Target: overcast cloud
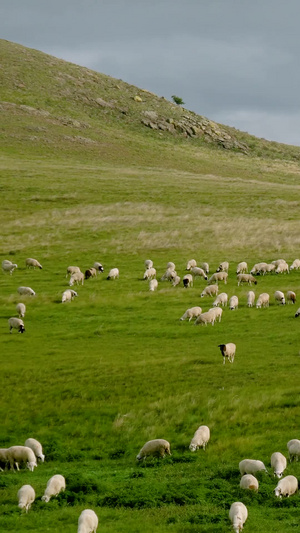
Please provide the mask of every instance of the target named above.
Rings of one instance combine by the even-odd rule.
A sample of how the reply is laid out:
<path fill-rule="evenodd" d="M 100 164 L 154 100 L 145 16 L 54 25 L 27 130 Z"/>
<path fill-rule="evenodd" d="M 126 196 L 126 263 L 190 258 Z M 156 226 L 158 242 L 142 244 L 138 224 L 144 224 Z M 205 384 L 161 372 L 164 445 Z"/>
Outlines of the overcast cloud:
<path fill-rule="evenodd" d="M 216 121 L 271 140 L 300 145 L 300 112 L 299 99 L 300 73 L 298 56 L 300 48 L 300 0 L 79 0 L 1 0 L 0 17 L 2 28 L 1 37 L 48 53 L 112 76 L 170 99 L 173 94 L 182 97 L 187 108 Z"/>

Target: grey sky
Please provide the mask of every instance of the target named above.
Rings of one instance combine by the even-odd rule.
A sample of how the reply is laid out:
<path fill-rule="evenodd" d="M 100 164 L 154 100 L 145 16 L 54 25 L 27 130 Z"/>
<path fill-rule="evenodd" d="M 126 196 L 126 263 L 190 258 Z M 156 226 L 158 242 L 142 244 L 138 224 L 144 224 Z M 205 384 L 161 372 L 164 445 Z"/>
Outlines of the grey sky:
<path fill-rule="evenodd" d="M 0 18 L 2 22 L 1 37 L 48 53 L 112 76 L 171 99 L 172 93 L 182 97 L 185 102 L 185 107 L 219 122 L 230 125 L 258 136 L 287 143 L 300 145 L 300 112 L 299 99 L 300 71 L 298 64 L 300 45 L 299 21 L 300 17 L 300 0 L 101 0 L 2 0 L 0 6 Z"/>

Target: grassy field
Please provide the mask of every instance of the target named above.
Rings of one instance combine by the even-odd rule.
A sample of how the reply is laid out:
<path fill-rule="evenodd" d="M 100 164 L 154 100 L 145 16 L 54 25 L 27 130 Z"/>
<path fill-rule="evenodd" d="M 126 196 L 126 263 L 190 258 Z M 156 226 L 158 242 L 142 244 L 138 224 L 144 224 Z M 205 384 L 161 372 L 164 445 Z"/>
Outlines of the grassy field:
<path fill-rule="evenodd" d="M 287 455 L 286 442 L 299 436 L 299 322 L 293 317 L 298 305 L 275 306 L 274 290 L 300 292 L 300 274 L 296 271 L 289 274 L 260 276 L 254 292 L 271 294 L 270 309 L 249 309 L 246 305 L 248 287 L 237 286 L 235 271 L 238 261 L 246 260 L 250 268 L 256 262 L 285 258 L 289 264 L 300 255 L 299 209 L 300 203 L 299 167 L 293 155 L 300 149 L 290 147 L 278 158 L 227 152 L 200 142 L 158 136 L 149 130 L 107 119 L 96 145 L 64 141 L 58 124 L 48 124 L 42 116 L 14 114 L 6 106 L 3 151 L 0 161 L 1 223 L 1 260 L 8 259 L 19 264 L 13 275 L 0 274 L 1 429 L 0 448 L 23 443 L 30 436 L 42 442 L 47 461 L 34 471 L 0 473 L 0 531 L 74 533 L 81 510 L 93 507 L 99 518 L 99 532 L 191 533 L 231 531 L 228 513 L 232 501 L 244 501 L 250 513 L 244 531 L 289 533 L 299 529 L 299 494 L 281 501 L 272 494 L 277 482 L 271 473 L 270 456 L 275 450 Z M 159 281 L 158 292 L 150 293 L 143 278 L 144 260 L 151 257 L 160 279 L 168 261 L 174 261 L 179 275 L 183 277 L 187 260 L 208 261 L 212 273 L 223 259 L 230 262 L 228 284 L 219 289 L 240 298 L 239 310 L 224 309 L 222 322 L 206 328 L 178 320 L 188 307 L 200 305 L 205 311 L 211 307 L 212 299 L 199 297 L 207 282 L 197 279 L 190 290 Z M 69 285 L 65 276 L 67 265 L 78 265 L 83 271 L 99 260 L 106 272 L 78 287 L 78 298 L 68 304 L 61 304 L 61 294 Z M 259 474 L 260 489 L 256 495 L 240 490 L 238 462 L 246 457 L 263 460 L 271 475 Z M 170 441 L 172 456 L 139 464 L 134 460 L 144 442 L 157 437 Z M 40 500 L 48 480 L 55 472 L 66 476 L 66 492 L 47 504 Z M 15 68 L 11 80 L 35 79 L 35 89 L 17 101 L 27 105 L 50 97 L 36 88 L 41 77 Z M 190 453 L 188 446 L 198 425 L 209 425 L 212 438 L 205 452 Z M 27 516 L 19 512 L 16 496 L 18 489 L 29 482 L 38 496 Z M 27 306 L 24 335 L 9 334 L 7 319 L 16 315 L 15 306 L 21 299 Z M 234 364 L 223 365 L 218 343 L 235 342 L 238 348 Z M 25 258 L 36 257 L 44 267 L 42 271 L 25 270 Z M 29 285 L 36 291 L 36 298 L 18 298 L 18 286 Z M 4 88 L 3 101 L 17 103 L 13 81 Z M 67 114 L 83 121 L 83 110 L 72 100 Z M 119 267 L 121 277 L 115 281 L 105 280 L 111 267 Z M 300 477 L 300 463 L 291 463 L 286 472 Z M 42 128 L 33 138 L 27 127 Z M 53 113 L 58 113 L 59 103 L 52 101 Z M 65 74 L 76 66 L 66 64 Z M 92 131 L 97 120 L 90 117 Z"/>

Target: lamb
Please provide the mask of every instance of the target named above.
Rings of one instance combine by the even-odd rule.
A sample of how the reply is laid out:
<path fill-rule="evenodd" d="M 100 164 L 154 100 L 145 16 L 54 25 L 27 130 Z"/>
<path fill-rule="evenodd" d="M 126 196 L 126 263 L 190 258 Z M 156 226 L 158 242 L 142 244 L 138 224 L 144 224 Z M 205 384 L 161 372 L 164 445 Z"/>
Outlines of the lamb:
<path fill-rule="evenodd" d="M 187 263 L 186 270 L 188 270 L 188 271 L 197 266 L 197 264 L 196 260 L 192 259 L 193 260 L 189 260 Z"/>
<path fill-rule="evenodd" d="M 263 471 L 267 473 L 268 473 L 266 468 L 263 462 L 259 460 L 245 459 L 239 463 L 239 468 L 241 475 L 248 474 L 254 474 L 259 471 Z"/>
<path fill-rule="evenodd" d="M 238 274 L 237 276 L 238 286 L 243 283 L 248 283 L 250 286 L 253 282 L 256 286 L 257 282 L 257 281 L 252 274 Z"/>
<path fill-rule="evenodd" d="M 175 271 L 176 269 L 175 264 L 172 262 L 168 262 L 167 265 L 167 270 L 171 270 Z"/>
<path fill-rule="evenodd" d="M 85 509 L 80 515 L 78 521 L 78 528 L 77 533 L 96 533 L 98 525 L 98 518 L 96 514 L 93 510 L 87 509 Z"/>
<path fill-rule="evenodd" d="M 204 425 L 201 425 L 196 431 L 193 437 L 189 446 L 189 449 L 193 452 L 197 450 L 202 447 L 204 451 L 207 444 L 210 439 L 210 430 L 208 426 Z"/>
<path fill-rule="evenodd" d="M 177 275 L 176 271 L 172 269 L 167 269 L 166 271 L 161 278 L 161 281 L 172 281 Z"/>
<path fill-rule="evenodd" d="M 247 295 L 247 306 L 249 307 L 253 307 L 255 300 L 255 293 L 253 291 L 249 291 Z"/>
<path fill-rule="evenodd" d="M 295 318 L 299 316 L 300 316 L 300 309 L 299 307 L 295 314 Z"/>
<path fill-rule="evenodd" d="M 119 269 L 117 268 L 112 268 L 109 273 L 107 277 L 107 280 L 111 280 L 111 279 L 113 280 L 119 278 Z"/>
<path fill-rule="evenodd" d="M 174 287 L 180 284 L 181 279 L 177 274 L 172 280 L 172 286 Z"/>
<path fill-rule="evenodd" d="M 214 302 L 213 303 L 213 307 L 219 306 L 220 305 L 224 307 L 225 306 L 227 306 L 228 299 L 228 295 L 225 293 L 220 293 L 216 298 Z"/>
<path fill-rule="evenodd" d="M 202 277 L 206 280 L 208 279 L 206 274 L 202 268 L 198 267 L 192 267 L 190 270 L 193 276 L 196 277 Z"/>
<path fill-rule="evenodd" d="M 46 488 L 44 494 L 41 499 L 47 503 L 50 501 L 51 497 L 56 496 L 62 491 L 64 491 L 66 487 L 66 484 L 64 476 L 57 474 L 53 476 L 48 480 Z"/>
<path fill-rule="evenodd" d="M 291 302 L 293 305 L 296 301 L 296 296 L 295 292 L 291 291 L 287 291 L 286 297 L 286 301 L 289 303 Z"/>
<path fill-rule="evenodd" d="M 16 305 L 16 309 L 18 313 L 19 317 L 20 318 L 24 318 L 26 310 L 26 308 L 25 304 L 21 303 L 19 303 Z"/>
<path fill-rule="evenodd" d="M 293 269 L 298 270 L 300 267 L 300 261 L 299 259 L 295 259 L 290 267 L 290 270 L 295 270 Z"/>
<path fill-rule="evenodd" d="M 257 300 L 256 304 L 256 308 L 269 307 L 269 301 L 270 297 L 268 293 L 263 293 L 261 294 L 260 294 Z"/>
<path fill-rule="evenodd" d="M 209 297 L 217 296 L 219 288 L 217 284 L 212 284 L 214 285 L 209 285 L 206 287 L 205 287 L 200 296 L 201 296 L 201 298 L 205 296 L 211 296 Z"/>
<path fill-rule="evenodd" d="M 271 467 L 273 468 L 274 472 L 274 476 L 276 476 L 280 479 L 282 475 L 287 466 L 287 461 L 285 456 L 279 452 L 274 452 L 271 456 Z"/>
<path fill-rule="evenodd" d="M 230 310 L 234 310 L 238 308 L 239 302 L 238 297 L 235 295 L 231 297 L 229 301 L 229 306 Z"/>
<path fill-rule="evenodd" d="M 67 269 L 66 279 L 68 276 L 68 275 L 72 276 L 73 274 L 81 272 L 80 268 L 76 266 L 69 266 Z"/>
<path fill-rule="evenodd" d="M 35 499 L 35 492 L 32 486 L 30 485 L 23 485 L 19 490 L 17 494 L 18 500 L 18 506 L 21 510 L 25 509 L 26 513 L 27 513 Z"/>
<path fill-rule="evenodd" d="M 43 453 L 43 451 L 42 446 L 40 442 L 33 438 L 28 438 L 25 442 L 25 446 L 26 446 L 32 449 L 36 457 L 42 462 L 44 462 L 45 458 L 45 456 Z"/>
<path fill-rule="evenodd" d="M 97 262 L 95 262 L 93 266 L 93 268 L 95 268 L 97 272 L 99 272 L 103 273 L 104 271 L 104 269 L 101 263 Z"/>
<path fill-rule="evenodd" d="M 274 294 L 275 302 L 277 302 L 279 304 L 285 305 L 285 297 L 283 292 L 276 290 Z"/>
<path fill-rule="evenodd" d="M 183 278 L 183 284 L 185 288 L 192 287 L 193 285 L 193 276 L 190 274 L 186 274 Z"/>
<path fill-rule="evenodd" d="M 243 475 L 240 481 L 240 488 L 244 489 L 255 490 L 253 491 L 258 491 L 259 485 L 259 483 L 257 479 L 251 474 L 247 474 Z"/>
<path fill-rule="evenodd" d="M 207 327 L 207 323 L 214 325 L 216 318 L 215 314 L 214 312 L 216 308 L 215 308 L 199 315 L 194 324 L 194 325 L 203 324 L 201 325 L 205 324 Z"/>
<path fill-rule="evenodd" d="M 153 261 L 148 259 L 147 261 L 146 259 L 144 263 L 145 269 L 149 269 L 153 267 Z"/>
<path fill-rule="evenodd" d="M 211 311 L 213 314 L 215 318 L 215 322 L 216 321 L 218 317 L 220 323 L 221 321 L 223 310 L 223 309 L 219 307 L 214 307 L 210 309 L 209 308 L 209 312 Z"/>
<path fill-rule="evenodd" d="M 222 272 L 220 271 L 227 272 L 228 272 L 229 268 L 229 263 L 226 261 L 223 262 L 222 261 L 216 271 L 217 272 Z"/>
<path fill-rule="evenodd" d="M 158 285 L 158 281 L 155 279 L 151 279 L 149 282 L 149 291 L 153 291 L 157 289 Z"/>
<path fill-rule="evenodd" d="M 284 496 L 288 497 L 296 493 L 298 489 L 298 481 L 296 477 L 292 475 L 288 475 L 280 480 L 277 485 L 277 486 L 274 490 L 275 496 L 281 498 Z"/>
<path fill-rule="evenodd" d="M 241 502 L 234 502 L 231 506 L 229 512 L 229 517 L 232 523 L 232 526 L 235 533 L 240 533 L 242 530 L 245 522 L 246 522 L 248 515 L 248 511 L 246 506 Z"/>
<path fill-rule="evenodd" d="M 26 267 L 28 268 L 32 267 L 34 270 L 37 266 L 37 268 L 42 269 L 42 265 L 35 259 L 31 258 L 27 258 L 25 262 Z"/>
<path fill-rule="evenodd" d="M 84 277 L 86 280 L 92 277 L 96 277 L 97 275 L 97 270 L 93 267 L 90 268 L 85 271 Z"/>
<path fill-rule="evenodd" d="M 213 274 L 208 281 L 208 283 L 217 282 L 217 283 L 220 281 L 224 281 L 225 284 L 227 284 L 228 273 L 224 271 L 220 271 Z"/>
<path fill-rule="evenodd" d="M 72 286 L 76 283 L 78 286 L 80 282 L 82 286 L 84 283 L 84 275 L 82 272 L 78 272 L 73 274 L 72 274 L 70 278 L 69 285 L 70 286 Z"/>
<path fill-rule="evenodd" d="M 221 353 L 223 357 L 223 364 L 225 364 L 226 357 L 227 357 L 229 362 L 232 363 L 233 363 L 236 351 L 236 345 L 233 343 L 229 343 L 225 344 L 218 345 L 219 349 L 220 348 Z"/>
<path fill-rule="evenodd" d="M 17 290 L 20 295 L 24 295 L 35 296 L 36 294 L 34 290 L 33 290 L 29 287 L 22 286 L 17 289 L 19 290 Z"/>
<path fill-rule="evenodd" d="M 14 466 L 15 464 L 19 472 L 19 463 L 26 463 L 27 467 L 30 471 L 34 471 L 34 467 L 37 467 L 37 462 L 36 457 L 32 449 L 28 447 L 24 446 L 13 446 L 8 448 L 6 454 L 7 452 L 7 459 L 10 464 L 11 469 L 14 470 Z"/>
<path fill-rule="evenodd" d="M 240 262 L 237 266 L 236 273 L 237 275 L 242 273 L 246 273 L 248 269 L 248 266 L 246 262 Z"/>
<path fill-rule="evenodd" d="M 300 456 L 300 440 L 296 439 L 292 439 L 287 443 L 287 447 L 289 452 L 289 457 L 291 463 L 293 460 L 298 461 L 298 457 Z"/>
<path fill-rule="evenodd" d="M 12 329 L 17 329 L 19 333 L 23 333 L 25 332 L 25 328 L 23 320 L 19 318 L 13 317 L 11 317 L 8 321 L 10 334 L 11 332 L 12 334 Z"/>
<path fill-rule="evenodd" d="M 78 295 L 76 291 L 70 289 L 65 291 L 64 292 L 62 295 L 62 303 L 64 303 L 68 301 L 70 301 L 74 299 L 74 297 L 77 297 Z"/>
<path fill-rule="evenodd" d="M 202 311 L 201 307 L 193 307 L 188 309 L 187 309 L 180 319 L 182 321 L 188 319 L 189 319 L 190 322 L 193 318 L 197 318 L 202 312 Z"/>
<path fill-rule="evenodd" d="M 171 455 L 170 448 L 170 444 L 167 440 L 161 439 L 156 439 L 148 441 L 144 444 L 136 458 L 139 462 L 142 458 L 144 461 L 147 457 L 152 456 L 157 456 L 162 458 L 166 455 L 164 454 Z"/>
<path fill-rule="evenodd" d="M 4 272 L 9 272 L 11 276 L 13 272 L 16 268 L 18 268 L 17 264 L 13 264 L 11 261 L 7 260 L 3 260 L 2 264 L 2 268 Z"/>
<path fill-rule="evenodd" d="M 150 280 L 156 278 L 156 269 L 153 267 L 146 269 L 143 278 L 145 280 Z"/>

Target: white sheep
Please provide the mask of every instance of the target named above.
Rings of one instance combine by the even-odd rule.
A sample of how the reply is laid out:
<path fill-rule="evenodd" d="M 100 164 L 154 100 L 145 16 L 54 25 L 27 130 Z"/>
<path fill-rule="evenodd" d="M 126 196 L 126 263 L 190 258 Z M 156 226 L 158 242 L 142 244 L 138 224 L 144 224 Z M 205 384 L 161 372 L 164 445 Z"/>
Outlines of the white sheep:
<path fill-rule="evenodd" d="M 201 298 L 205 296 L 211 296 L 209 297 L 217 296 L 219 288 L 217 284 L 212 284 L 214 285 L 209 285 L 206 287 L 204 289 L 201 294 Z"/>
<path fill-rule="evenodd" d="M 193 276 L 190 274 L 186 274 L 183 278 L 183 284 L 185 288 L 192 287 L 193 285 Z"/>
<path fill-rule="evenodd" d="M 271 467 L 273 468 L 274 472 L 274 476 L 276 476 L 280 479 L 282 475 L 287 466 L 287 460 L 285 456 L 279 452 L 274 452 L 271 456 Z"/>
<path fill-rule="evenodd" d="M 43 451 L 42 446 L 40 442 L 33 438 L 28 438 L 25 442 L 25 446 L 26 446 L 32 449 L 36 457 L 42 462 L 44 462 L 45 458 L 45 456 L 43 453 Z"/>
<path fill-rule="evenodd" d="M 285 305 L 285 297 L 283 292 L 278 290 L 274 293 L 275 302 L 277 302 L 279 304 Z"/>
<path fill-rule="evenodd" d="M 193 260 L 189 260 L 187 263 L 186 270 L 189 270 L 187 271 L 192 270 L 190 269 L 197 266 L 197 264 L 196 260 L 192 259 Z"/>
<path fill-rule="evenodd" d="M 251 285 L 253 282 L 256 286 L 257 282 L 257 281 L 252 274 L 238 274 L 237 276 L 238 286 L 243 283 L 248 283 L 246 284 Z"/>
<path fill-rule="evenodd" d="M 265 268 L 265 272 L 268 273 L 275 272 L 276 268 L 276 266 L 275 265 L 271 263 L 272 264 L 267 264 L 267 266 Z"/>
<path fill-rule="evenodd" d="M 172 269 L 167 269 L 166 271 L 161 278 L 161 281 L 172 281 L 177 275 L 176 271 Z"/>
<path fill-rule="evenodd" d="M 248 474 L 254 474 L 259 471 L 263 471 L 267 473 L 268 473 L 266 468 L 263 462 L 259 460 L 245 459 L 239 463 L 239 468 L 241 475 Z"/>
<path fill-rule="evenodd" d="M 275 271 L 277 274 L 284 273 L 288 272 L 289 274 L 289 267 L 287 263 L 285 262 L 281 262 L 283 263 L 280 263 L 277 267 Z"/>
<path fill-rule="evenodd" d="M 291 302 L 293 305 L 296 301 L 296 296 L 295 292 L 289 290 L 289 292 L 288 290 L 286 296 L 286 300 L 289 304 Z"/>
<path fill-rule="evenodd" d="M 209 264 L 207 262 L 203 262 L 201 265 L 201 267 L 205 272 L 207 275 L 209 272 Z"/>
<path fill-rule="evenodd" d="M 292 460 L 298 461 L 298 457 L 300 456 L 300 440 L 296 439 L 292 439 L 287 443 L 287 447 L 288 449 L 290 462 L 294 461 Z"/>
<path fill-rule="evenodd" d="M 255 264 L 250 271 L 251 276 L 252 275 L 256 275 L 263 274 L 266 272 L 267 263 L 265 262 L 262 262 Z"/>
<path fill-rule="evenodd" d="M 70 276 L 76 273 L 77 273 L 81 272 L 80 268 L 77 266 L 70 266 L 68 267 L 67 268 L 66 278 L 67 278 L 69 274 Z"/>
<path fill-rule="evenodd" d="M 204 451 L 206 449 L 205 448 L 210 439 L 210 430 L 208 426 L 204 425 L 201 425 L 196 431 L 193 437 L 189 446 L 189 449 L 193 452 L 197 450 L 202 447 Z"/>
<path fill-rule="evenodd" d="M 69 289 L 65 291 L 64 292 L 62 295 L 62 303 L 73 300 L 75 296 L 76 298 L 78 295 L 76 291 Z"/>
<path fill-rule="evenodd" d="M 180 319 L 182 321 L 188 319 L 189 319 L 190 322 L 193 318 L 197 318 L 202 312 L 202 311 L 201 307 L 193 307 L 187 309 Z"/>
<path fill-rule="evenodd" d="M 223 364 L 225 364 L 226 357 L 230 363 L 233 363 L 236 351 L 236 345 L 233 343 L 228 343 L 226 344 L 222 344 L 217 346 L 220 348 L 221 353 L 223 357 Z"/>
<path fill-rule="evenodd" d="M 97 272 L 96 268 L 92 267 L 88 269 L 85 272 L 84 277 L 86 280 L 92 277 L 97 277 Z"/>
<path fill-rule="evenodd" d="M 167 265 L 166 269 L 168 270 L 172 270 L 175 271 L 176 269 L 175 264 L 172 262 L 168 262 Z"/>
<path fill-rule="evenodd" d="M 289 475 L 279 480 L 277 486 L 274 490 L 275 496 L 281 498 L 284 496 L 288 497 L 296 493 L 298 489 L 298 481 L 296 477 L 292 475 Z"/>
<path fill-rule="evenodd" d="M 259 483 L 257 479 L 251 474 L 247 474 L 243 475 L 240 481 L 240 488 L 244 489 L 255 490 L 253 491 L 258 491 L 259 485 Z"/>
<path fill-rule="evenodd" d="M 79 272 L 72 274 L 70 278 L 69 285 L 69 286 L 73 286 L 76 283 L 78 286 L 80 282 L 82 286 L 84 283 L 84 277 L 85 277 L 83 273 L 82 272 Z"/>
<path fill-rule="evenodd" d="M 11 332 L 12 334 L 12 329 L 17 329 L 19 333 L 23 333 L 25 332 L 25 328 L 23 320 L 19 318 L 13 317 L 11 317 L 8 321 L 10 334 Z"/>
<path fill-rule="evenodd" d="M 36 295 L 35 291 L 30 288 L 31 287 L 22 286 L 17 289 L 17 290 L 20 295 L 25 295 L 34 296 Z"/>
<path fill-rule="evenodd" d="M 248 511 L 246 506 L 241 502 L 234 502 L 231 506 L 229 512 L 229 517 L 232 523 L 232 526 L 235 533 L 240 533 L 242 530 L 245 522 L 246 522 L 248 515 Z"/>
<path fill-rule="evenodd" d="M 2 464 L 5 468 L 8 462 L 7 453 L 7 448 L 0 448 L 0 464 Z M 4 471 L 3 470 L 0 466 L 0 471 Z"/>
<path fill-rule="evenodd" d="M 98 525 L 98 518 L 96 514 L 93 510 L 87 509 L 85 509 L 80 515 L 78 521 L 78 528 L 77 533 L 96 533 Z"/>
<path fill-rule="evenodd" d="M 31 267 L 35 269 L 36 268 L 42 269 L 42 265 L 40 264 L 38 260 L 31 258 L 27 258 L 25 262 L 26 267 L 29 268 Z"/>
<path fill-rule="evenodd" d="M 256 304 L 256 308 L 269 307 L 269 303 L 270 297 L 268 293 L 261 293 L 258 298 Z"/>
<path fill-rule="evenodd" d="M 155 439 L 149 441 L 144 444 L 136 458 L 137 461 L 144 459 L 144 461 L 147 457 L 152 456 L 164 457 L 166 455 L 164 454 L 171 455 L 170 448 L 170 444 L 167 440 L 161 439 Z"/>
<path fill-rule="evenodd" d="M 254 291 L 249 291 L 247 295 L 247 306 L 249 307 L 253 307 L 255 300 L 255 295 Z"/>
<path fill-rule="evenodd" d="M 53 476 L 48 480 L 46 488 L 44 494 L 41 499 L 47 503 L 50 501 L 51 497 L 57 496 L 60 492 L 65 490 L 66 486 L 65 477 L 59 474 L 57 474 Z"/>
<path fill-rule="evenodd" d="M 172 280 L 172 286 L 174 287 L 179 285 L 181 281 L 181 279 L 177 274 Z"/>
<path fill-rule="evenodd" d="M 25 304 L 21 303 L 19 303 L 16 305 L 16 309 L 18 313 L 19 317 L 20 318 L 24 318 L 26 312 L 26 308 Z"/>
<path fill-rule="evenodd" d="M 6 454 L 7 452 L 7 459 L 10 464 L 11 469 L 14 470 L 14 466 L 15 464 L 19 472 L 19 464 L 26 463 L 27 468 L 32 472 L 36 466 L 37 468 L 37 462 L 36 457 L 32 449 L 28 447 L 24 446 L 13 446 L 8 448 Z"/>
<path fill-rule="evenodd" d="M 223 312 L 223 309 L 219 307 L 214 307 L 210 309 L 209 308 L 209 312 L 212 312 L 215 318 L 215 322 L 218 318 L 220 323 L 221 321 L 222 316 Z"/>
<path fill-rule="evenodd" d="M 147 261 L 146 259 L 144 263 L 145 269 L 149 269 L 153 267 L 153 261 L 149 259 Z"/>
<path fill-rule="evenodd" d="M 300 309 L 299 307 L 295 314 L 295 318 L 296 317 L 300 316 Z"/>
<path fill-rule="evenodd" d="M 229 306 L 230 310 L 234 310 L 238 308 L 239 302 L 238 297 L 235 295 L 231 297 L 229 301 Z"/>
<path fill-rule="evenodd" d="M 214 302 L 213 301 L 213 306 L 215 307 L 220 305 L 224 307 L 225 306 L 227 306 L 228 300 L 228 295 L 225 293 L 221 293 L 219 294 L 218 294 Z"/>
<path fill-rule="evenodd" d="M 11 276 L 13 272 L 16 268 L 18 268 L 17 264 L 13 264 L 11 261 L 7 260 L 3 260 L 2 264 L 2 268 L 4 272 L 9 272 Z"/>
<path fill-rule="evenodd" d="M 293 269 L 298 270 L 300 267 L 300 261 L 299 259 L 295 259 L 290 267 L 290 270 L 295 270 Z"/>
<path fill-rule="evenodd" d="M 17 494 L 18 500 L 18 506 L 21 510 L 25 509 L 26 513 L 27 513 L 35 499 L 35 492 L 32 486 L 30 485 L 23 485 L 19 490 Z"/>
<path fill-rule="evenodd" d="M 104 271 L 104 269 L 101 263 L 97 262 L 95 262 L 93 266 L 97 271 L 98 272 L 99 272 L 103 273 Z"/>
<path fill-rule="evenodd" d="M 214 308 L 204 313 L 200 314 L 194 323 L 194 325 L 203 324 L 201 325 L 205 324 L 207 326 L 208 323 L 214 325 L 216 318 L 214 311 L 219 308 Z"/>
<path fill-rule="evenodd" d="M 274 264 L 276 268 L 281 264 L 286 264 L 286 261 L 283 259 L 280 259 L 272 261 L 272 264 Z"/>
<path fill-rule="evenodd" d="M 119 269 L 117 268 L 112 268 L 109 273 L 107 277 L 107 280 L 111 280 L 111 279 L 113 280 L 119 278 Z"/>
<path fill-rule="evenodd" d="M 237 275 L 243 273 L 247 273 L 248 269 L 248 266 L 246 262 L 240 262 L 237 266 L 236 273 Z"/>
<path fill-rule="evenodd" d="M 227 284 L 228 273 L 224 271 L 219 271 L 215 273 L 209 278 L 208 283 L 224 281 L 224 284 Z"/>
<path fill-rule="evenodd" d="M 153 267 L 146 269 L 144 273 L 143 278 L 145 280 L 150 280 L 156 278 L 156 269 Z"/>
<path fill-rule="evenodd" d="M 149 282 L 149 291 L 153 291 L 157 289 L 158 285 L 158 281 L 155 279 L 151 279 Z"/>
<path fill-rule="evenodd" d="M 227 272 L 228 272 L 229 268 L 229 263 L 226 261 L 223 262 L 222 261 L 216 271 L 217 272 L 222 272 L 220 271 Z"/>
<path fill-rule="evenodd" d="M 208 279 L 206 274 L 204 270 L 202 268 L 198 267 L 192 267 L 190 270 L 195 279 L 195 277 L 202 277 L 206 280 Z"/>

